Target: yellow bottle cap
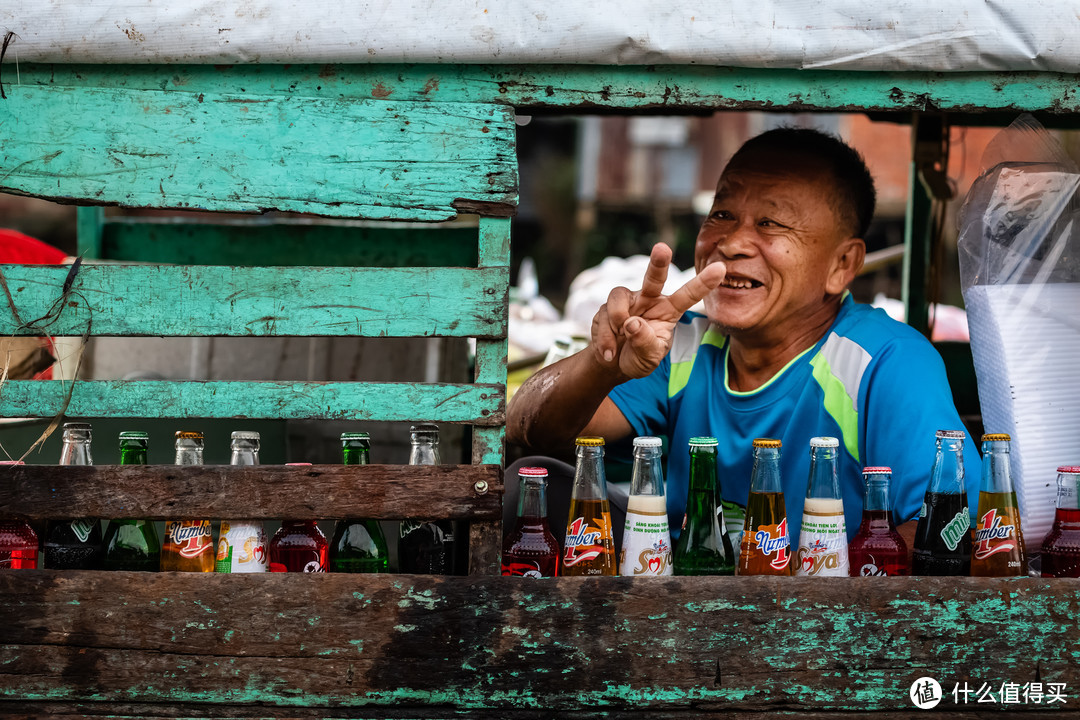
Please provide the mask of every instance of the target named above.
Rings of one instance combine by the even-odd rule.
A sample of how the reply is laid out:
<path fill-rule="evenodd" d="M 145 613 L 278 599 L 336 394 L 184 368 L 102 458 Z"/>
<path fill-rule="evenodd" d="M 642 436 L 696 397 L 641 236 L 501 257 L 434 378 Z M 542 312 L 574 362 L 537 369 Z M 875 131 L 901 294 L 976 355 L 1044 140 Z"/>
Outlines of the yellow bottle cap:
<path fill-rule="evenodd" d="M 982 435 L 982 442 L 988 442 L 1011 441 L 1010 435 L 1006 433 L 995 433 L 991 434 L 986 434 Z"/>
<path fill-rule="evenodd" d="M 782 444 L 781 440 L 777 439 L 758 438 L 753 441 L 753 447 L 758 448 L 781 448 Z"/>
<path fill-rule="evenodd" d="M 576 446 L 593 447 L 605 446 L 605 440 L 601 437 L 590 437 L 586 436 L 584 437 L 578 437 L 575 442 Z"/>
<path fill-rule="evenodd" d="M 195 431 L 177 431 L 174 436 L 178 439 L 203 439 L 203 433 Z"/>

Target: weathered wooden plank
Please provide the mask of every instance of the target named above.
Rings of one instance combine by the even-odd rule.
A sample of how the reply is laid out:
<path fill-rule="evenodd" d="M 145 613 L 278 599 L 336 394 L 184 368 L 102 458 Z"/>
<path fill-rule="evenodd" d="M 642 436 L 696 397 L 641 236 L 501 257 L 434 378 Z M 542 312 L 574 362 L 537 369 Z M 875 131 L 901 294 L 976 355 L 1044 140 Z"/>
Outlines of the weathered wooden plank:
<path fill-rule="evenodd" d="M 73 417 L 98 418 L 108 417 L 282 419 L 317 419 L 468 423 L 485 426 L 502 424 L 505 420 L 504 388 L 497 385 L 329 382 L 137 381 L 77 381 L 66 413 Z M 6 381 L 0 393 L 0 417 L 51 417 L 60 411 L 68 387 L 61 381 L 25 381 Z"/>
<path fill-rule="evenodd" d="M 64 303 L 58 303 L 70 269 L 64 266 L 1 265 L 0 274 L 8 293 L 0 293 L 0 334 L 80 336 L 88 330 L 94 335 L 179 336 L 455 336 L 498 337 L 504 335 L 507 319 L 508 268 L 350 268 L 115 265 L 85 265 L 80 268 Z M 57 316 L 34 323 L 52 312 Z"/>
<path fill-rule="evenodd" d="M 949 693 L 937 711 L 957 710 L 950 693 L 954 683 L 1065 683 L 1068 703 L 1075 704 L 1080 668 L 1075 661 L 1077 588 L 1074 582 L 1030 579 L 918 578 L 893 580 L 789 578 L 570 578 L 533 582 L 510 578 L 316 575 L 253 576 L 26 571 L 0 574 L 0 595 L 8 612 L 0 648 L 0 699 L 47 702 L 63 701 L 260 704 L 282 707 L 379 707 L 422 706 L 560 711 L 581 708 L 628 711 L 764 712 L 777 710 L 836 711 L 911 711 L 908 688 L 921 675 L 935 677 Z"/>
<path fill-rule="evenodd" d="M 410 517 L 489 520 L 501 518 L 502 472 L 498 465 L 451 465 L 424 467 L 389 465 L 346 466 L 322 465 L 303 467 L 266 465 L 255 467 L 216 465 L 181 467 L 169 465 L 126 466 L 114 465 L 61 467 L 46 465 L 28 465 L 0 468 L 0 514 L 38 520 L 69 517 L 76 509 L 80 516 L 108 518 L 140 518 L 161 520 L 180 517 L 331 520 L 355 517 L 383 519 Z"/>
<path fill-rule="evenodd" d="M 221 211 L 258 212 L 274 209 L 333 216 L 434 221 L 455 217 L 458 202 L 502 205 L 506 210 L 517 204 L 517 181 L 513 111 L 502 106 L 465 102 L 423 103 L 247 93 L 223 94 L 206 87 L 187 92 L 18 84 L 11 87 L 4 102 L 5 120 L 0 129 L 0 190 L 70 202 Z"/>
<path fill-rule="evenodd" d="M 90 256 L 118 260 L 187 265 L 272 266 L 475 267 L 477 263 L 477 228 L 462 225 L 393 223 L 315 222 L 308 220 L 225 220 L 214 223 L 130 218 L 111 219 L 104 224 L 100 255 Z"/>
<path fill-rule="evenodd" d="M 696 66 L 484 65 L 406 65 L 386 63 L 349 65 L 243 65 L 223 66 L 201 65 L 142 66 L 32 65 L 21 65 L 21 83 L 61 87 L 109 87 L 195 93 L 211 91 L 240 97 L 263 94 L 424 102 L 457 101 L 514 105 L 523 113 L 542 110 L 589 111 L 693 111 L 721 109 L 899 111 L 940 110 L 959 113 L 1020 112 L 1067 114 L 1080 110 L 1075 75 L 1037 72 L 982 72 L 954 73 L 763 69 Z"/>

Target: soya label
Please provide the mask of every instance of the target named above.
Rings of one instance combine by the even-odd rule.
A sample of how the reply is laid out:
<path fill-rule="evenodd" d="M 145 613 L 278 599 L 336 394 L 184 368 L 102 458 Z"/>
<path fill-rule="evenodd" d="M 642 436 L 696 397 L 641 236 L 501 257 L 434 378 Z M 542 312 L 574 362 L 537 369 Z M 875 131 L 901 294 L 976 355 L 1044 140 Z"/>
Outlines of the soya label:
<path fill-rule="evenodd" d="M 803 516 L 798 555 L 797 574 L 815 576 L 847 576 L 849 572 L 845 520 L 843 515 L 824 516 L 808 513 Z"/>
<path fill-rule="evenodd" d="M 979 520 L 975 533 L 974 557 L 981 560 L 998 553 L 1011 551 L 1016 548 L 1016 522 L 1009 508 L 1002 515 L 997 508 L 990 508 Z"/>
<path fill-rule="evenodd" d="M 627 512 L 620 566 L 620 575 L 646 575 L 657 576 L 673 574 L 670 540 L 666 512 L 650 514 Z"/>

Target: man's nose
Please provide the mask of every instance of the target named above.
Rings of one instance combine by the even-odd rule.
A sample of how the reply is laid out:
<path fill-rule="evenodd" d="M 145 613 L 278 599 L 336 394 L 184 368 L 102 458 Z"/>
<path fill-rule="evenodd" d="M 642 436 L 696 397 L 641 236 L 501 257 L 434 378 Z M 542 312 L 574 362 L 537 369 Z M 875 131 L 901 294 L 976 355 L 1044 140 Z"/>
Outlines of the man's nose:
<path fill-rule="evenodd" d="M 710 255 L 717 256 L 724 261 L 749 256 L 755 252 L 757 235 L 752 224 L 741 222 L 731 227 L 716 232 L 710 243 L 708 250 Z"/>

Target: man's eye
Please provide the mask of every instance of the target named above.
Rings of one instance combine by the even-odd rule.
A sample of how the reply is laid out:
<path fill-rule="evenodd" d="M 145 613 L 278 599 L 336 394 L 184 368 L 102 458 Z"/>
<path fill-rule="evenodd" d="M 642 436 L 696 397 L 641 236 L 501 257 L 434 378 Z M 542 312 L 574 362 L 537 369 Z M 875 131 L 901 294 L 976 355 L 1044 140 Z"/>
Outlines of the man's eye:
<path fill-rule="evenodd" d="M 758 224 L 763 227 L 780 228 L 787 227 L 769 218 L 765 218 L 760 220 Z"/>
<path fill-rule="evenodd" d="M 716 220 L 728 220 L 732 217 L 730 212 L 725 210 L 716 210 L 711 213 L 710 218 Z"/>

